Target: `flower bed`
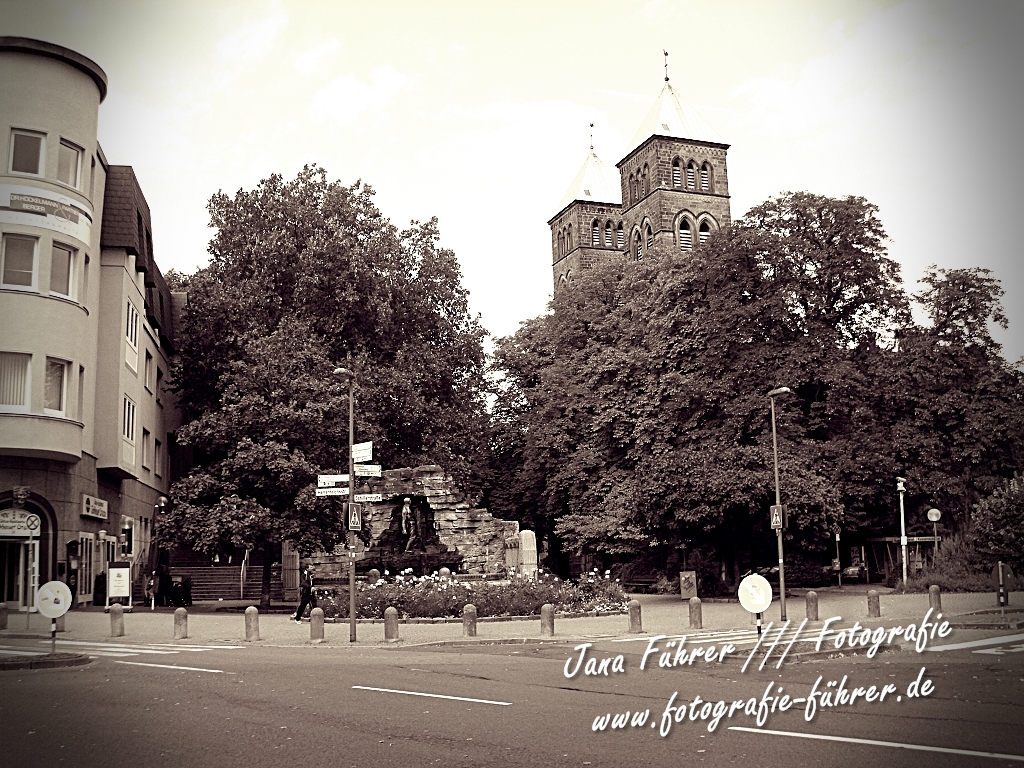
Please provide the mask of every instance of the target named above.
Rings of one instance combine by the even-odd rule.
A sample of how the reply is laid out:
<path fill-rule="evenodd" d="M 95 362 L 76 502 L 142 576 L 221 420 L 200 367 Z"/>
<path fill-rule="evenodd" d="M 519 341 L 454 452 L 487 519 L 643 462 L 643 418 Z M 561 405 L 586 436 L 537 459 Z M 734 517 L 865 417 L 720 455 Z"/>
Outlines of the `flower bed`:
<path fill-rule="evenodd" d="M 381 619 L 387 607 L 394 607 L 401 618 L 460 618 L 465 604 L 474 604 L 478 617 L 529 616 L 539 614 L 542 606 L 550 602 L 558 613 L 615 612 L 626 610 L 627 601 L 619 583 L 594 572 L 573 583 L 539 573 L 537 580 L 517 578 L 504 582 L 462 582 L 438 576 L 415 577 L 408 570 L 390 579 L 386 577 L 373 585 L 362 583 L 357 584 L 356 618 Z M 344 588 L 318 589 L 318 605 L 324 612 L 325 618 L 348 618 L 348 591 Z"/>

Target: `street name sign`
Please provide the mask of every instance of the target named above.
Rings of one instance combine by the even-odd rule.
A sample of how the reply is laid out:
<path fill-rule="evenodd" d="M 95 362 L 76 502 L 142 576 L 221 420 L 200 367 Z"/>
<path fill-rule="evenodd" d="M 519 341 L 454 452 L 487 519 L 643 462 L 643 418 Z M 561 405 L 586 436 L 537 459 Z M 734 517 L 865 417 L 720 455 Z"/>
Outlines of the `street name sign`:
<path fill-rule="evenodd" d="M 366 462 L 372 460 L 372 441 L 366 442 L 352 445 L 352 462 L 357 463 Z"/>
<path fill-rule="evenodd" d="M 749 612 L 757 614 L 765 611 L 770 605 L 772 601 L 772 589 L 770 583 L 762 576 L 758 574 L 750 574 L 741 581 L 738 590 L 738 596 L 742 607 Z"/>
<path fill-rule="evenodd" d="M 354 472 L 357 477 L 381 477 L 382 471 L 382 465 L 356 464 L 354 467 Z"/>
<path fill-rule="evenodd" d="M 316 490 L 316 497 L 339 496 L 346 496 L 350 493 L 348 487 L 318 487 Z"/>
<path fill-rule="evenodd" d="M 37 593 L 36 602 L 39 613 L 47 618 L 54 619 L 61 617 L 69 610 L 72 598 L 70 588 L 62 581 L 50 581 L 41 586 Z"/>
<path fill-rule="evenodd" d="M 378 493 L 365 493 L 361 494 L 355 494 L 354 497 L 355 502 L 381 502 L 383 499 L 382 494 Z"/>
<path fill-rule="evenodd" d="M 317 483 L 318 487 L 331 487 L 349 482 L 349 475 L 347 474 L 323 474 L 317 476 Z"/>

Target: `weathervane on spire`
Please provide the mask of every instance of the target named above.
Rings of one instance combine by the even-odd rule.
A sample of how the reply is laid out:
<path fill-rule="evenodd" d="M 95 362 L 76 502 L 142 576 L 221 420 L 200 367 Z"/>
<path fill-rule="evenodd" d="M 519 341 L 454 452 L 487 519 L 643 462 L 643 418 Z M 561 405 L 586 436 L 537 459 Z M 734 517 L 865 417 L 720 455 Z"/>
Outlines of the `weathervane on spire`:
<path fill-rule="evenodd" d="M 663 53 L 665 61 L 664 60 L 665 76 L 665 82 L 669 82 L 669 79 L 667 65 L 668 51 L 663 49 Z"/>
<path fill-rule="evenodd" d="M 593 140 L 593 133 L 594 123 L 591 122 L 589 125 L 590 127 L 590 149 L 592 153 L 594 149 Z"/>

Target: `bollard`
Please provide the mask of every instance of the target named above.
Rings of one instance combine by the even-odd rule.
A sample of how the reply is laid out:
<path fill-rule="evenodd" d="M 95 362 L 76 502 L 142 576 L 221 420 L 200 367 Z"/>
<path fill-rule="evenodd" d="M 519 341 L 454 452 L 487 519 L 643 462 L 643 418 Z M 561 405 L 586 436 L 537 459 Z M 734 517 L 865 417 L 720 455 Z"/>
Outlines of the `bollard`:
<path fill-rule="evenodd" d="M 819 621 L 818 596 L 816 592 L 812 590 L 807 592 L 805 599 L 806 617 L 808 621 Z"/>
<path fill-rule="evenodd" d="M 174 612 L 174 640 L 187 639 L 188 635 L 188 615 L 185 607 L 179 607 Z"/>
<path fill-rule="evenodd" d="M 941 613 L 941 591 L 939 585 L 931 585 L 929 588 L 929 607 L 937 613 Z"/>
<path fill-rule="evenodd" d="M 259 630 L 259 620 L 258 609 L 254 606 L 250 606 L 245 609 L 244 623 L 245 621 L 245 638 L 247 642 L 260 641 Z"/>
<path fill-rule="evenodd" d="M 463 634 L 467 637 L 477 637 L 477 610 L 474 604 L 466 604 L 463 609 Z"/>
<path fill-rule="evenodd" d="M 318 607 L 312 609 L 310 613 L 310 640 L 312 644 L 324 643 L 324 613 L 322 609 Z"/>
<path fill-rule="evenodd" d="M 438 576 L 443 580 L 447 580 L 451 578 L 451 573 L 450 569 L 446 567 L 442 567 L 438 572 Z"/>
<path fill-rule="evenodd" d="M 5 602 L 0 601 L 0 630 L 4 630 L 7 629 L 8 623 L 8 608 Z"/>
<path fill-rule="evenodd" d="M 547 603 L 541 606 L 541 627 L 540 632 L 542 636 L 554 636 L 554 605 Z"/>
<path fill-rule="evenodd" d="M 702 604 L 699 597 L 693 597 L 688 601 L 689 605 L 689 627 L 692 629 L 702 629 Z"/>
<path fill-rule="evenodd" d="M 868 617 L 873 618 L 877 618 L 881 616 L 880 608 L 879 593 L 875 590 L 869 590 L 867 594 L 868 610 Z"/>
<path fill-rule="evenodd" d="M 633 599 L 628 602 L 629 630 L 630 633 L 642 633 L 641 603 L 637 600 Z"/>
<path fill-rule="evenodd" d="M 377 568 L 372 568 L 367 574 L 367 582 L 369 585 L 373 585 L 377 583 L 380 579 L 380 572 Z"/>
<path fill-rule="evenodd" d="M 119 604 L 111 604 L 109 612 L 111 628 L 111 637 L 121 637 L 125 634 L 124 630 L 123 607 Z"/>
<path fill-rule="evenodd" d="M 384 638 L 385 642 L 400 642 L 399 634 L 398 613 L 396 608 L 392 607 L 388 607 L 384 613 Z"/>

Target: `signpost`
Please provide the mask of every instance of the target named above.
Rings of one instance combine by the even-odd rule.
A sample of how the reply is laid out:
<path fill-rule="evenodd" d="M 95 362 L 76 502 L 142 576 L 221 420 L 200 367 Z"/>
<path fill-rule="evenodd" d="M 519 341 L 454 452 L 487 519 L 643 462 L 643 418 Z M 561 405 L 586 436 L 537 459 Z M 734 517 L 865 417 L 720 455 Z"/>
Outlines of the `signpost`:
<path fill-rule="evenodd" d="M 133 608 L 131 598 L 131 573 L 130 562 L 111 562 L 108 567 L 105 611 L 109 611 L 111 598 L 127 598 L 127 602 L 124 606 L 124 611 L 131 612 Z"/>
<path fill-rule="evenodd" d="M 382 502 L 383 498 L 382 494 L 378 493 L 364 493 L 362 494 L 355 494 L 353 498 L 355 502 L 362 503 Z"/>
<path fill-rule="evenodd" d="M 40 587 L 36 595 L 36 605 L 39 612 L 44 616 L 51 619 L 51 654 L 55 652 L 55 643 L 57 628 L 57 619 L 65 614 L 70 608 L 72 597 L 70 589 L 63 581 L 50 581 Z"/>
<path fill-rule="evenodd" d="M 348 531 L 362 531 L 362 513 L 361 506 L 356 503 L 348 503 Z M 359 499 L 359 495 L 356 495 L 355 499 Z"/>
<path fill-rule="evenodd" d="M 351 459 L 353 463 L 362 463 L 372 460 L 372 441 L 355 444 L 351 446 L 352 455 Z"/>
<path fill-rule="evenodd" d="M 770 506 L 771 516 L 771 528 L 774 530 L 781 530 L 783 527 L 783 506 L 780 504 Z"/>
<path fill-rule="evenodd" d="M 317 476 L 317 484 L 318 488 L 332 488 L 338 485 L 348 483 L 350 475 L 346 474 L 321 474 Z"/>
<path fill-rule="evenodd" d="M 770 606 L 772 599 L 772 591 L 770 583 L 762 576 L 758 574 L 750 574 L 741 581 L 738 590 L 738 597 L 742 607 L 749 612 L 756 615 L 758 637 L 762 632 L 762 613 Z"/>
<path fill-rule="evenodd" d="M 355 464 L 354 469 L 355 475 L 361 477 L 382 477 L 382 465 L 359 464 Z"/>
<path fill-rule="evenodd" d="M 836 544 L 836 557 L 833 562 L 833 565 L 838 574 L 838 585 L 841 590 L 842 584 L 842 571 L 840 549 L 840 530 L 837 525 L 834 529 Z"/>
<path fill-rule="evenodd" d="M 349 487 L 318 487 L 315 492 L 317 497 L 345 496 L 349 495 Z"/>

